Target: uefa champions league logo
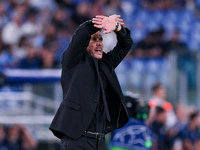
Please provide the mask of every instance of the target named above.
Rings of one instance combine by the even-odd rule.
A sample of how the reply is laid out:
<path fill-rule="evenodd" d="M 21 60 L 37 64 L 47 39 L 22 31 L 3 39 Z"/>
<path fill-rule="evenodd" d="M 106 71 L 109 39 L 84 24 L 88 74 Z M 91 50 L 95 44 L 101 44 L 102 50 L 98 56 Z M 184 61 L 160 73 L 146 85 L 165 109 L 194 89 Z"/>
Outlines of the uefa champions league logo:
<path fill-rule="evenodd" d="M 146 126 L 142 125 L 132 125 L 128 127 L 121 130 L 114 135 L 113 140 L 114 142 L 115 140 L 115 144 L 119 145 L 119 144 L 124 147 L 132 149 L 141 150 L 145 150 L 151 147 L 152 145 L 150 134 L 149 132 L 150 132 L 148 128 Z"/>

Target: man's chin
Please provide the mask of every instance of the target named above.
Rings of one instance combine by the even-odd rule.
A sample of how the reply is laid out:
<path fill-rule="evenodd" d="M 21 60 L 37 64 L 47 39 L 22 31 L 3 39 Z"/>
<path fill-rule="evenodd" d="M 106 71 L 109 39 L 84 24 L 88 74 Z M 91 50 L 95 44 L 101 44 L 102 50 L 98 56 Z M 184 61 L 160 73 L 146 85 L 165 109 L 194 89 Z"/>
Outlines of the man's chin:
<path fill-rule="evenodd" d="M 102 59 L 102 55 L 95 55 L 94 58 L 98 59 Z"/>

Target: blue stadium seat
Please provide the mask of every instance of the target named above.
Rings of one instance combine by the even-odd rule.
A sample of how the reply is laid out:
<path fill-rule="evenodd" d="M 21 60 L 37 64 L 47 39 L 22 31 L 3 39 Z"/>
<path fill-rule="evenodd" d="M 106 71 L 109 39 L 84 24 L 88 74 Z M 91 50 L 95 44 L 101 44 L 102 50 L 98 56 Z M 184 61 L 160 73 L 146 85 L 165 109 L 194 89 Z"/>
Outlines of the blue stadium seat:
<path fill-rule="evenodd" d="M 138 29 L 136 28 L 132 30 L 132 37 L 134 37 L 134 42 L 136 42 L 136 43 L 143 39 L 144 39 L 145 35 L 146 37 L 147 31 L 147 30 L 142 29 Z"/>
<path fill-rule="evenodd" d="M 118 77 L 118 79 L 123 90 L 127 90 L 128 86 L 128 81 L 129 83 L 128 77 L 129 73 L 128 70 L 130 70 L 128 62 L 125 60 L 123 60 L 117 67 L 115 70 Z"/>

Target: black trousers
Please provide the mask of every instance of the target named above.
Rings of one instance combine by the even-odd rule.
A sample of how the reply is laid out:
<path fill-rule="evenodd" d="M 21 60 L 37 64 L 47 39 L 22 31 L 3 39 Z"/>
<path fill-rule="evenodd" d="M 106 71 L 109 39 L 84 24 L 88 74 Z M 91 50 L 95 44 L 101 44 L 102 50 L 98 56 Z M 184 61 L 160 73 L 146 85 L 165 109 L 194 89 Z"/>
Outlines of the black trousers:
<path fill-rule="evenodd" d="M 106 150 L 106 143 L 105 139 L 96 139 L 83 136 L 82 135 L 79 139 L 75 140 L 74 140 L 67 136 L 63 136 L 63 138 L 61 140 L 61 148 L 59 149 L 64 150 Z"/>

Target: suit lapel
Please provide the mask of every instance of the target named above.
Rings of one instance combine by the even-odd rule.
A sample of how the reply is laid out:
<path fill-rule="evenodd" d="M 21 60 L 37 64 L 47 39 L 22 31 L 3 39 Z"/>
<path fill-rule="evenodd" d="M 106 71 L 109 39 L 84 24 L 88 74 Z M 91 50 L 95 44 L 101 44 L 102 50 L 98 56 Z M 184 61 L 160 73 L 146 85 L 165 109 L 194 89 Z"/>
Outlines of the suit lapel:
<path fill-rule="evenodd" d="M 114 75 L 112 73 L 108 68 L 108 67 L 105 63 L 105 62 L 101 60 L 99 62 L 99 66 L 98 63 L 98 59 L 97 61 L 94 57 L 93 59 L 95 66 L 96 72 L 99 79 L 99 70 L 100 68 L 105 75 L 108 80 L 108 81 L 112 87 L 116 92 L 117 93 L 119 93 L 121 90 L 119 86 L 115 81 L 115 77 L 117 81 L 117 77 Z"/>
<path fill-rule="evenodd" d="M 114 75 L 113 76 L 111 72 L 103 61 L 100 61 L 100 68 L 107 78 L 109 83 L 110 83 L 113 88 L 118 92 L 118 90 L 119 90 L 117 85 L 114 80 L 115 76 Z"/>
<path fill-rule="evenodd" d="M 98 60 L 94 58 L 93 59 L 95 65 L 95 69 L 97 74 L 98 80 L 99 78 L 99 71 Z"/>

